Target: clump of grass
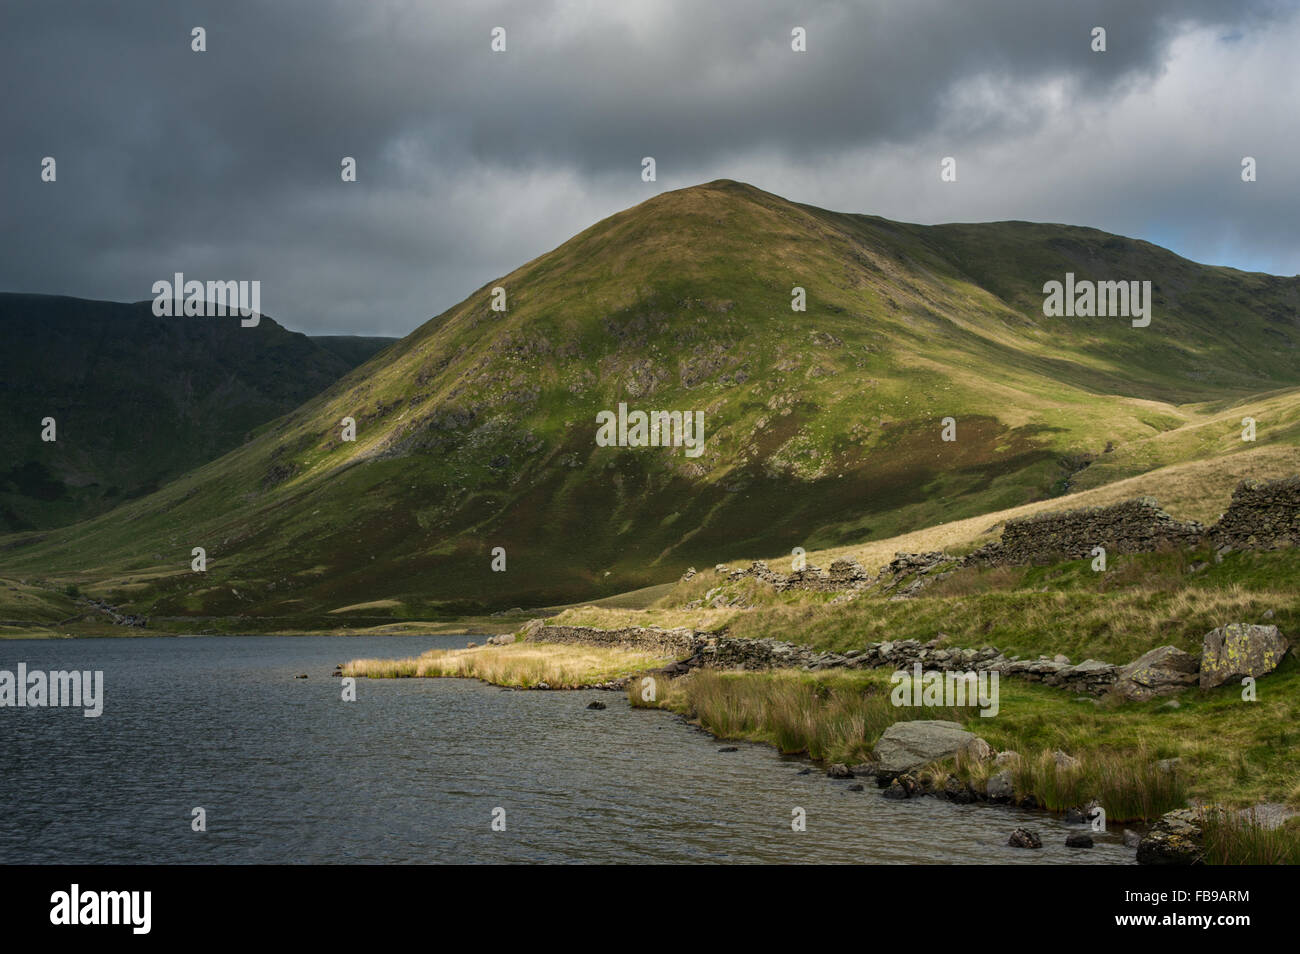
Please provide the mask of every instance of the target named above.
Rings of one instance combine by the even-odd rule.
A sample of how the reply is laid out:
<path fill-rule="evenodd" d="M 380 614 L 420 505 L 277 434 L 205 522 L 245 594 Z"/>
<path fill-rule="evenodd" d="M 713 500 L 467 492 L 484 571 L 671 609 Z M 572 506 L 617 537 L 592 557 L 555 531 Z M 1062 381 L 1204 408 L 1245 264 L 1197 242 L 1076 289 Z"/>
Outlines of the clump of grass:
<path fill-rule="evenodd" d="M 373 678 L 418 678 L 451 677 L 476 678 L 495 685 L 529 688 L 543 684 L 554 689 L 570 689 L 604 683 L 628 677 L 633 673 L 665 664 L 672 660 L 646 653 L 607 648 L 563 644 L 517 643 L 504 646 L 429 651 L 420 656 L 402 659 L 358 659 L 345 664 L 343 675 Z"/>
<path fill-rule="evenodd" d="M 627 689 L 634 705 L 657 705 L 681 711 L 718 737 L 768 742 L 787 754 L 805 753 L 816 760 L 856 763 L 868 760 L 877 739 L 890 724 L 907 719 L 939 719 L 962 722 L 970 711 L 951 707 L 896 707 L 880 683 L 867 683 L 841 674 L 780 671 L 759 674 L 700 670 L 659 686 L 660 697 L 652 702 L 643 701 L 640 681 L 634 681 Z"/>
<path fill-rule="evenodd" d="M 1089 752 L 1084 759 L 1058 765 L 1054 752 L 1045 750 L 1036 757 L 1022 757 L 1013 768 L 1013 782 L 1018 793 L 1032 793 L 1043 807 L 1057 813 L 1095 801 L 1105 810 L 1107 820 L 1116 822 L 1153 820 L 1168 811 L 1186 806 L 1188 798 L 1186 786 L 1179 772 L 1160 768 L 1151 752 L 1141 748 L 1135 751 Z"/>
<path fill-rule="evenodd" d="M 1203 858 L 1205 864 L 1300 865 L 1300 821 L 1292 819 L 1282 826 L 1270 828 L 1249 815 L 1214 811 L 1204 813 L 1201 819 L 1204 851 Z"/>

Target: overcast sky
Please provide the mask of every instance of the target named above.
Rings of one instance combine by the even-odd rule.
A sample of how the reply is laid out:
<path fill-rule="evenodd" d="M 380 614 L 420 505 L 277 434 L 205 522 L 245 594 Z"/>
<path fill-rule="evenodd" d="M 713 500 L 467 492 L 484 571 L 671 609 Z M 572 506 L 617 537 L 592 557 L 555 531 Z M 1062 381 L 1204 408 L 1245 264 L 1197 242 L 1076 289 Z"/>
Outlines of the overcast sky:
<path fill-rule="evenodd" d="M 870 2 L 655 0 L 464 2 L 361 0 L 162 2 L 5 0 L 0 8 L 0 209 L 0 289 L 122 300 L 150 299 L 152 283 L 180 271 L 199 279 L 260 279 L 263 312 L 305 333 L 404 334 L 475 290 L 596 221 L 657 193 L 719 178 L 739 179 L 800 202 L 922 223 L 1023 219 L 1088 225 L 1156 242 L 1194 260 L 1289 275 L 1300 273 L 1300 0 L 1068 0 L 881 0 Z M 938 181 L 943 156 L 957 157 L 957 183 Z M 1241 182 L 1242 156 L 1257 158 L 1258 182 Z M 343 156 L 357 158 L 358 182 L 340 181 Z M 641 157 L 656 157 L 658 181 L 641 181 Z M 791 29 L 807 30 L 807 53 L 790 50 Z M 1090 50 L 1095 25 L 1107 29 L 1107 52 Z M 191 51 L 191 29 L 205 27 L 207 52 Z M 506 28 L 506 52 L 491 52 L 491 29 Z M 57 182 L 40 181 L 45 156 L 57 160 Z"/>

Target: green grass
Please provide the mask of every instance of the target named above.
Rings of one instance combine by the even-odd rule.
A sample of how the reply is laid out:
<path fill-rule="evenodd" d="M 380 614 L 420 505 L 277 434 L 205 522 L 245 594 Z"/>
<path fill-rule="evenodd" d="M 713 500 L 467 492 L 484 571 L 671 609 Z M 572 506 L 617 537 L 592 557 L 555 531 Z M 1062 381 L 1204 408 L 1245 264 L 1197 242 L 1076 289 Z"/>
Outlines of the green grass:
<path fill-rule="evenodd" d="M 776 672 L 724 673 L 701 670 L 677 680 L 657 683 L 657 700 L 643 703 L 641 682 L 635 679 L 627 691 L 634 705 L 654 705 L 682 713 L 721 737 L 767 742 L 788 753 L 805 753 L 820 761 L 865 762 L 881 732 L 898 719 L 941 718 L 959 722 L 1000 751 L 1017 751 L 1022 757 L 1015 781 L 1021 794 L 1034 793 L 1047 808 L 1059 811 L 1099 798 L 1111 821 L 1151 819 L 1192 799 L 1240 808 L 1272 800 L 1300 806 L 1300 735 L 1294 727 L 1300 714 L 1300 667 L 1291 661 L 1284 672 L 1259 680 L 1259 702 L 1243 702 L 1233 687 L 1184 694 L 1177 709 L 1164 708 L 1163 701 L 1113 706 L 1046 687 L 1006 679 L 1001 681 L 999 715 L 986 719 L 973 709 L 897 708 L 888 700 L 889 675 L 881 671 L 822 673 Z M 1060 750 L 1081 761 L 1078 772 L 1057 772 L 1049 754 Z M 1180 759 L 1173 772 L 1161 771 L 1154 764 L 1161 759 Z"/>

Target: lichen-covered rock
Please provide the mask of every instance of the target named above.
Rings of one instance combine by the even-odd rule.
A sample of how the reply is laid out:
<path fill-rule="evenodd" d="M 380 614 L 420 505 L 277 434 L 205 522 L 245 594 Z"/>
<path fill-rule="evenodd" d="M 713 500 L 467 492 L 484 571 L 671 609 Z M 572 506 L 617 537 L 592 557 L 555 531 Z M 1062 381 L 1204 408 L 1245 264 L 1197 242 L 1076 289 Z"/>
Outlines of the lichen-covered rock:
<path fill-rule="evenodd" d="M 1202 863 L 1204 853 L 1202 815 L 1197 809 L 1178 809 L 1165 814 L 1143 836 L 1137 848 L 1137 863 L 1151 865 L 1190 865 Z"/>
<path fill-rule="evenodd" d="M 1205 634 L 1199 673 L 1199 682 L 1202 689 L 1213 688 L 1246 676 L 1257 677 L 1273 671 L 1289 649 L 1289 645 L 1276 626 L 1232 623 Z"/>
<path fill-rule="evenodd" d="M 1196 683 L 1199 671 L 1199 663 L 1196 657 L 1171 645 L 1167 645 L 1151 650 L 1121 669 L 1113 689 L 1120 697 L 1132 701 L 1145 701 L 1154 697 L 1180 691 Z"/>

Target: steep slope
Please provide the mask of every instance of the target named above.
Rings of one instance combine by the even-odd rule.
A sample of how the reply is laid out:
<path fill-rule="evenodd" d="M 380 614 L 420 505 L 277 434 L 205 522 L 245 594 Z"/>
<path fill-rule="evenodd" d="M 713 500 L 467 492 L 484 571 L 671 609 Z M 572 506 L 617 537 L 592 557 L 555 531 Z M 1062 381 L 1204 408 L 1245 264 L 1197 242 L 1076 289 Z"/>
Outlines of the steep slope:
<path fill-rule="evenodd" d="M 370 339 L 319 342 L 263 318 L 256 327 L 242 328 L 237 318 L 156 318 L 149 302 L 129 304 L 40 295 L 0 294 L 0 527 L 3 531 L 66 525 L 155 490 L 171 478 L 215 458 L 242 442 L 251 430 L 299 406 L 391 341 Z M 55 442 L 41 440 L 43 418 L 56 419 Z"/>
<path fill-rule="evenodd" d="M 841 546 L 1038 500 L 1062 492 L 1090 461 L 1203 419 L 1205 402 L 1234 405 L 1259 392 L 1300 385 L 1300 281 L 1196 265 L 1155 246 L 1087 229 L 1024 223 L 923 227 L 802 206 L 741 184 L 722 181 L 662 195 L 612 217 L 474 294 L 224 458 L 74 530 L 0 540 L 0 571 L 73 575 L 138 611 L 171 614 L 321 617 L 410 616 L 581 599 L 669 579 L 683 568 L 735 555 Z M 1120 318 L 1046 318 L 1041 287 L 1069 271 L 1079 279 L 1153 281 L 1153 319 L 1145 329 Z M 622 402 L 631 409 L 703 412 L 707 444 L 698 458 L 673 448 L 598 447 L 595 415 Z M 204 545 L 211 561 L 206 574 L 188 572 L 191 547 Z M 807 312 L 791 311 L 792 287 L 807 289 Z M 957 440 L 941 441 L 941 419 L 957 420 Z M 345 416 L 357 421 L 357 441 L 339 439 Z M 505 288 L 507 311 L 492 310 L 492 287 Z M 491 549 L 506 550 L 506 571 L 493 572 Z"/>

